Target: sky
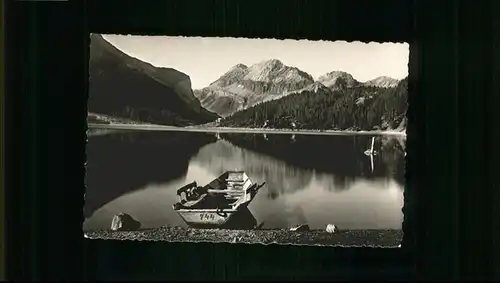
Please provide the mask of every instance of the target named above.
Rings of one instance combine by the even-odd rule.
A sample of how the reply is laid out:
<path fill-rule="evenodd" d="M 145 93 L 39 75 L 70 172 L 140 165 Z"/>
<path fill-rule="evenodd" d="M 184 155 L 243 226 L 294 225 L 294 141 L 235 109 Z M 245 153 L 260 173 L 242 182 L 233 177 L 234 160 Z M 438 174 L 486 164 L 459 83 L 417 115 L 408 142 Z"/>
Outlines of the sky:
<path fill-rule="evenodd" d="M 193 89 L 201 89 L 216 80 L 232 67 L 240 63 L 250 66 L 268 59 L 279 59 L 286 65 L 296 67 L 312 75 L 314 79 L 331 71 L 344 71 L 349 73 L 357 80 L 363 82 L 373 79 L 379 76 L 388 76 L 400 80 L 408 75 L 409 45 L 405 43 L 370 43 L 337 41 L 333 42 L 325 41 L 263 39 L 235 38 L 219 38 L 154 36 L 115 35 L 103 35 L 105 39 L 128 55 L 150 63 L 155 66 L 173 68 L 190 76 Z"/>

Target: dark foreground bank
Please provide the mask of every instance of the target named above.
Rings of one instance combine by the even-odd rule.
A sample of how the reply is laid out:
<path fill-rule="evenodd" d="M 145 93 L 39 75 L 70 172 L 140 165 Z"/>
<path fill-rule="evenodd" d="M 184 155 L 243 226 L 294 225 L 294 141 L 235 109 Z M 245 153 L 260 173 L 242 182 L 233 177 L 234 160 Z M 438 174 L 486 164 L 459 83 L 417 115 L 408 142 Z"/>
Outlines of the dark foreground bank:
<path fill-rule="evenodd" d="M 284 244 L 307 245 L 350 246 L 372 246 L 397 247 L 401 242 L 403 235 L 402 230 L 341 230 L 334 233 L 329 233 L 323 230 L 303 231 L 292 231 L 285 229 L 237 230 L 213 229 L 200 229 L 176 227 L 160 227 L 162 228 L 149 229 L 134 231 L 89 231 L 85 232 L 86 237 L 93 239 L 130 240 L 166 241 L 175 242 L 215 242 L 238 243 Z"/>

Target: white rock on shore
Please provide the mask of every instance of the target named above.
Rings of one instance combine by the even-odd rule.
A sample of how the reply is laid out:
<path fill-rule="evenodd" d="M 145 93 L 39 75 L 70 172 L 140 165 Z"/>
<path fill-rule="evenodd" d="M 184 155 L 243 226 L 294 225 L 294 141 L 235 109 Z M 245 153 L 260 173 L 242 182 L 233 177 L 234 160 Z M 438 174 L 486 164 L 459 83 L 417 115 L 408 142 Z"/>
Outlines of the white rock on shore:
<path fill-rule="evenodd" d="M 116 231 L 128 231 L 137 230 L 141 227 L 141 223 L 128 214 L 124 213 L 120 213 L 116 215 L 113 218 L 111 226 L 111 230 Z"/>

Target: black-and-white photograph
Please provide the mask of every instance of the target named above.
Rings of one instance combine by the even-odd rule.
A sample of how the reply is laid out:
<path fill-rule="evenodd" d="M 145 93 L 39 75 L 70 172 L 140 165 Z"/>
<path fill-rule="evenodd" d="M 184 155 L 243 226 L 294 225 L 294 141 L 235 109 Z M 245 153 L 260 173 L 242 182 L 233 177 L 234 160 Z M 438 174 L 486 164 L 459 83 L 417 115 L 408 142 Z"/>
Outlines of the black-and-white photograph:
<path fill-rule="evenodd" d="M 110 35 L 90 34 L 90 41 L 86 184 L 83 231 L 87 238 L 184 242 L 224 242 L 228 243 L 400 247 L 404 206 L 406 123 L 409 47 L 408 43 L 292 40 L 209 37 Z"/>

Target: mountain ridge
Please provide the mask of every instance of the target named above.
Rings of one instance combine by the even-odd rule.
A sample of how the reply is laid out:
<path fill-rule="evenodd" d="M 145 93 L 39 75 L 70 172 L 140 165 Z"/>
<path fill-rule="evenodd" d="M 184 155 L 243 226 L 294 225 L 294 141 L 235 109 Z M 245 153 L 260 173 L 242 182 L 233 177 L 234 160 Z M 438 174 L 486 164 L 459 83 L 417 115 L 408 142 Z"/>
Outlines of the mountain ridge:
<path fill-rule="evenodd" d="M 100 34 L 91 34 L 89 69 L 89 99 L 88 108 L 90 112 L 145 122 L 181 126 L 185 125 L 200 124 L 212 121 L 218 118 L 217 114 L 204 109 L 198 99 L 194 96 L 189 76 L 172 68 L 161 68 L 127 55 L 107 41 Z"/>
<path fill-rule="evenodd" d="M 217 113 L 222 116 L 226 116 L 243 109 L 276 97 L 285 93 L 303 88 L 308 85 L 315 82 L 311 75 L 297 68 L 286 65 L 278 59 L 271 59 L 259 62 L 250 66 L 242 64 L 237 64 L 208 86 L 199 90 L 194 91 L 195 96 L 199 99 L 203 106 L 209 110 Z"/>
<path fill-rule="evenodd" d="M 203 107 L 224 117 L 229 116 L 237 112 L 268 101 L 280 99 L 290 94 L 296 93 L 305 90 L 310 86 L 312 87 L 319 86 L 318 83 L 333 91 L 344 90 L 348 88 L 368 86 L 389 88 L 395 87 L 400 80 L 395 79 L 387 76 L 380 76 L 366 82 L 361 82 L 357 80 L 349 73 L 342 71 L 332 71 L 320 76 L 316 80 L 309 74 L 303 71 L 298 68 L 286 65 L 281 61 L 277 59 L 268 59 L 249 66 L 241 63 L 233 66 L 229 70 L 208 86 L 202 89 L 194 90 L 194 94 L 200 101 Z"/>

